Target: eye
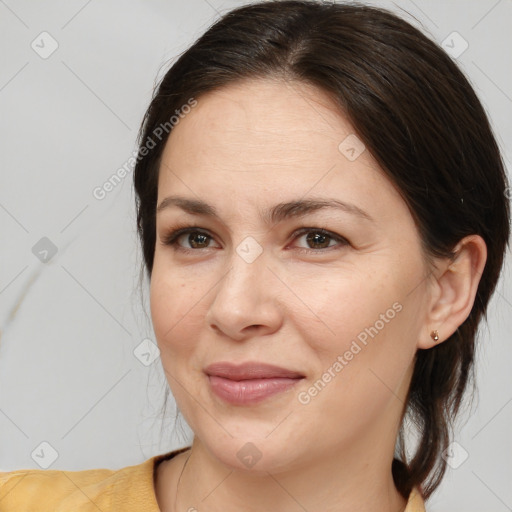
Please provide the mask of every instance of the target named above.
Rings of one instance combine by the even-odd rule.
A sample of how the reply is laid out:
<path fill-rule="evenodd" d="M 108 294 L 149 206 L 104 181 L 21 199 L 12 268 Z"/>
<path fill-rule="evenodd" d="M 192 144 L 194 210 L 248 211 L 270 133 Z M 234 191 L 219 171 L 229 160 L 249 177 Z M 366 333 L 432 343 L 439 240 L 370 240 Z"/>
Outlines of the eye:
<path fill-rule="evenodd" d="M 306 246 L 299 247 L 299 249 L 310 250 L 317 252 L 322 251 L 320 250 L 338 246 L 345 246 L 350 243 L 343 237 L 337 234 L 321 228 L 303 228 L 294 233 L 295 239 L 304 239 Z"/>
<path fill-rule="evenodd" d="M 162 240 L 162 244 L 172 246 L 178 249 L 186 250 L 207 249 L 212 248 L 210 243 L 215 239 L 205 231 L 191 227 L 185 228 L 177 229 L 164 236 Z"/>
<path fill-rule="evenodd" d="M 192 226 L 177 228 L 161 238 L 164 245 L 171 246 L 176 250 L 189 251 L 204 249 L 218 248 L 218 243 L 216 246 L 212 245 L 215 241 L 213 237 L 203 229 Z M 305 245 L 299 244 L 298 249 L 302 251 L 311 252 L 321 252 L 326 249 L 337 248 L 349 245 L 349 242 L 343 237 L 330 231 L 320 228 L 304 227 L 294 232 L 292 236 L 294 240 L 304 240 Z"/>

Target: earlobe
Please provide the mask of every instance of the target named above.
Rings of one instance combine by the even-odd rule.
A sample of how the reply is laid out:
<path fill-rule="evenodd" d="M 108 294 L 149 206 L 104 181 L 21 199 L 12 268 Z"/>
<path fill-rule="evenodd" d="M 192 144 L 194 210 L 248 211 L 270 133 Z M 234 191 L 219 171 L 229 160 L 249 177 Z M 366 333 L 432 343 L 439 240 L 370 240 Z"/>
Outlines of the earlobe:
<path fill-rule="evenodd" d="M 427 349 L 448 339 L 468 317 L 473 306 L 481 276 L 484 269 L 487 256 L 487 250 L 485 242 L 480 235 L 469 235 L 461 240 L 454 249 L 455 255 L 453 259 L 446 259 L 439 262 L 437 276 L 433 280 L 432 285 L 436 290 L 431 294 L 425 333 L 418 342 L 418 348 Z"/>

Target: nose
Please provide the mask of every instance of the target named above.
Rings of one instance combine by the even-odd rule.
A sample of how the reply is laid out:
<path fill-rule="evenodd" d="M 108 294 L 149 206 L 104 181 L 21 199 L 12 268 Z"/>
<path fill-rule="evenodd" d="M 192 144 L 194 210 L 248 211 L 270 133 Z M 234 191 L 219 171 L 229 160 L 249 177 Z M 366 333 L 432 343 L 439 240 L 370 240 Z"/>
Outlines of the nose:
<path fill-rule="evenodd" d="M 232 339 L 240 341 L 249 337 L 268 335 L 278 330 L 282 324 L 282 313 L 275 288 L 278 283 L 273 274 L 266 267 L 266 262 L 263 254 L 251 263 L 247 262 L 235 252 L 229 261 L 229 269 L 213 290 L 214 295 L 206 316 L 207 323 L 211 329 Z"/>

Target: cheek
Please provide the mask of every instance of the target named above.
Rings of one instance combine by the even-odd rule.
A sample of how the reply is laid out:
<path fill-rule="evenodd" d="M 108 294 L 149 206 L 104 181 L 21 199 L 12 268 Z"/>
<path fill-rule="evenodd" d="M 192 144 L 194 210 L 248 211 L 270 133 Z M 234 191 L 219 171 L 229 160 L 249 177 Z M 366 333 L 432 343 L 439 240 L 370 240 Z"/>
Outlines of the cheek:
<path fill-rule="evenodd" d="M 169 386 L 179 408 L 188 418 L 193 412 L 193 403 L 190 402 L 189 389 L 200 389 L 204 388 L 204 383 L 196 382 L 201 374 L 200 369 L 200 362 L 196 362 L 196 355 L 200 333 L 204 320 L 204 313 L 200 299 L 202 295 L 201 289 L 170 276 L 163 278 L 154 273 L 152 278 L 151 293 L 151 311 L 154 331 L 160 352 L 161 363 Z"/>
<path fill-rule="evenodd" d="M 170 354 L 174 355 L 179 354 L 184 350 L 189 350 L 193 347 L 191 332 L 195 326 L 201 325 L 197 317 L 202 314 L 201 309 L 201 297 L 204 293 L 200 286 L 191 283 L 174 272 L 165 271 L 155 264 L 153 271 L 150 288 L 150 302 L 152 322 L 157 341 L 163 360 Z"/>
<path fill-rule="evenodd" d="M 381 268 L 373 261 L 374 265 L 331 273 L 330 277 L 311 280 L 304 276 L 293 284 L 299 297 L 305 297 L 310 311 L 302 307 L 301 314 L 295 313 L 295 323 L 309 346 L 310 361 L 317 361 L 312 369 L 318 378 L 327 381 L 335 380 L 343 389 L 350 381 L 353 389 L 359 389 L 367 380 L 379 381 L 371 371 L 380 376 L 394 389 L 414 356 L 421 315 L 421 290 L 411 294 L 407 283 L 416 280 L 416 270 L 408 275 L 389 270 L 389 265 Z M 338 387 L 335 383 L 332 389 Z"/>
<path fill-rule="evenodd" d="M 297 277 L 291 286 L 297 297 L 294 301 L 299 306 L 297 299 L 302 299 L 303 304 L 295 310 L 295 319 L 304 333 L 308 333 L 307 337 L 314 345 L 314 349 L 320 352 L 344 351 L 348 349 L 351 341 L 359 336 L 364 341 L 365 328 L 374 325 L 377 321 L 379 330 L 383 330 L 383 322 L 395 317 L 396 311 L 392 305 L 400 298 L 400 294 L 392 276 L 359 265 L 320 272 L 317 267 L 311 271 L 315 274 L 310 276 L 303 274 Z M 381 321 L 381 315 L 389 314 Z"/>
<path fill-rule="evenodd" d="M 382 411 L 390 402 L 400 407 L 405 398 L 403 387 L 415 353 L 422 305 L 421 290 L 411 294 L 407 286 L 408 276 L 376 271 L 371 275 L 356 275 L 320 288 L 314 297 L 318 315 L 329 327 L 319 331 L 314 329 L 304 320 L 302 327 L 317 358 L 316 372 L 310 382 L 311 386 L 301 397 L 303 403 L 311 399 L 319 409 L 333 411 L 339 421 L 350 421 L 360 426 Z"/>

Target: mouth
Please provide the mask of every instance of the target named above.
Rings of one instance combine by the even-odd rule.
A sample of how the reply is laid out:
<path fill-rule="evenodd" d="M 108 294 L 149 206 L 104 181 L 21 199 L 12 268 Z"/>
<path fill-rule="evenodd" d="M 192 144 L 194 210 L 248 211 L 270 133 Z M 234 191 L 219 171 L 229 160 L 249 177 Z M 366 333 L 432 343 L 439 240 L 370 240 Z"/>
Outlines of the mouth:
<path fill-rule="evenodd" d="M 303 379 L 304 375 L 296 371 L 264 363 L 252 362 L 237 365 L 227 362 L 222 362 L 209 365 L 203 370 L 208 377 L 211 391 L 224 401 L 233 405 L 249 405 L 257 403 L 290 389 Z"/>

